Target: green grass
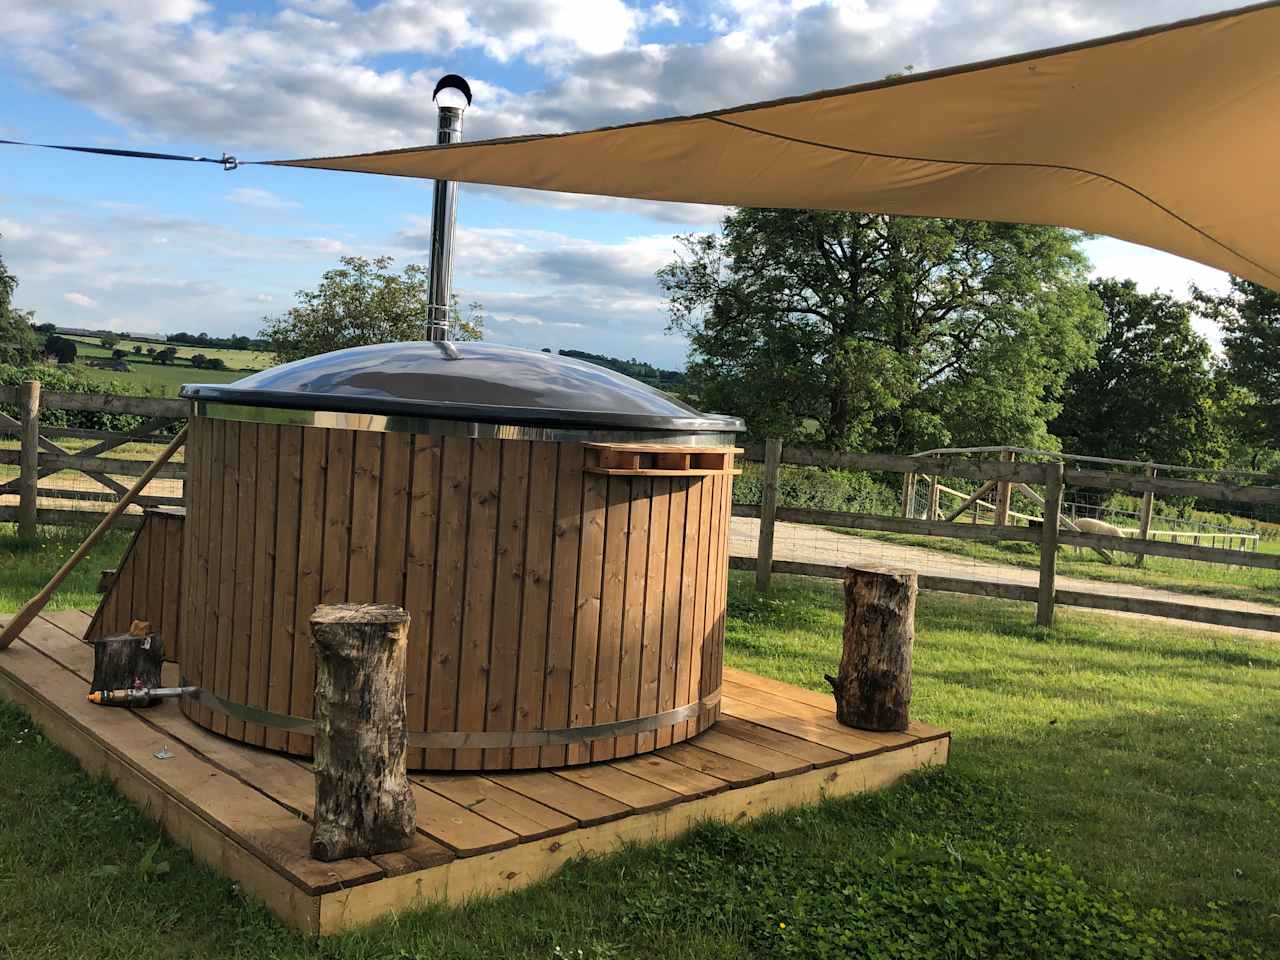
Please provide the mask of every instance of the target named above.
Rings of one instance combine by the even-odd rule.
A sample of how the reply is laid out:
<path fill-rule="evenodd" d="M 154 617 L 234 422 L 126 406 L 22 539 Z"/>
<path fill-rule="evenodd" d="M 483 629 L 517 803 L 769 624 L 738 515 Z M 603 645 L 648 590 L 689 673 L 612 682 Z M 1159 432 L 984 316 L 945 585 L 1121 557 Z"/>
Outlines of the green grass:
<path fill-rule="evenodd" d="M 98 337 L 79 335 L 63 335 L 76 342 L 79 356 L 104 358 L 111 357 L 113 349 L 122 349 L 128 353 L 130 362 L 138 355 L 131 354 L 134 345 L 142 347 L 143 353 L 137 360 L 150 360 L 145 351 L 150 347 L 158 350 L 170 345 L 177 350 L 177 360 L 185 365 L 194 354 L 202 354 L 209 358 L 220 358 L 234 371 L 259 370 L 273 365 L 273 355 L 265 351 L 242 350 L 210 347 L 206 348 L 181 344 L 128 339 L 123 339 L 112 349 L 103 348 Z"/>
<path fill-rule="evenodd" d="M 1249 567 L 1241 567 L 1149 555 L 1141 568 L 1134 567 L 1132 554 L 1113 552 L 1115 563 L 1109 564 L 1092 551 L 1063 546 L 1059 552 L 1057 570 L 1059 575 L 1110 583 L 1132 585 L 1204 596 L 1264 603 L 1280 603 L 1280 571 Z M 1032 569 L 1039 569 L 1039 545 L 1017 542 L 991 543 L 827 527 L 834 532 L 926 549 L 966 558 Z M 1265 541 L 1259 546 L 1262 553 L 1280 553 L 1280 543 Z"/>
<path fill-rule="evenodd" d="M 241 378 L 249 372 L 264 369 L 274 364 L 272 355 L 261 351 L 248 351 L 214 348 L 203 348 L 172 344 L 178 352 L 172 365 L 156 363 L 145 351 L 148 347 L 159 349 L 165 345 L 152 342 L 123 339 L 112 350 L 101 346 L 99 338 L 80 335 L 68 335 L 77 345 L 77 370 L 93 381 L 125 383 L 143 393 L 160 396 L 175 396 L 184 383 L 227 383 Z M 110 359 L 115 348 L 126 351 L 125 361 L 131 369 L 126 373 L 88 367 L 85 362 L 91 359 Z M 221 371 L 194 368 L 189 359 L 197 353 L 224 360 L 228 369 Z M 138 355 L 131 352 L 135 344 L 140 345 L 144 352 Z"/>
<path fill-rule="evenodd" d="M 220 371 L 194 368 L 189 365 L 177 365 L 169 366 L 126 359 L 131 368 L 127 373 L 93 368 L 77 363 L 77 369 L 89 380 L 105 384 L 110 382 L 122 383 L 146 395 L 175 397 L 184 383 L 228 383 L 248 375 L 244 372 L 233 370 Z"/>
<path fill-rule="evenodd" d="M 0 707 L 0 919 L 4 949 L 14 956 L 319 958 L 666 957 L 1209 957 L 1274 955 L 1280 948 L 1280 754 L 1280 647 L 1066 611 L 1052 631 L 1035 629 L 1028 606 L 925 593 L 918 610 L 913 714 L 954 730 L 953 763 L 883 794 L 839 801 L 738 827 L 705 827 L 683 842 L 632 848 L 616 856 L 577 862 L 533 890 L 452 910 L 429 908 L 341 937 L 310 942 L 286 933 L 225 881 L 196 866 L 108 788 L 85 777 L 13 708 Z M 732 575 L 726 659 L 733 665 L 819 690 L 840 656 L 841 605 L 836 583 L 779 577 L 769 597 L 752 593 L 747 575 Z"/>
<path fill-rule="evenodd" d="M 52 575 L 82 543 L 90 527 L 39 527 L 39 540 L 32 542 L 19 539 L 13 524 L 0 524 L 0 614 L 13 614 L 46 584 Z M 95 608 L 99 599 L 96 588 L 102 569 L 114 568 L 131 538 L 130 531 L 116 530 L 108 533 L 73 571 L 55 595 L 51 609 Z"/>

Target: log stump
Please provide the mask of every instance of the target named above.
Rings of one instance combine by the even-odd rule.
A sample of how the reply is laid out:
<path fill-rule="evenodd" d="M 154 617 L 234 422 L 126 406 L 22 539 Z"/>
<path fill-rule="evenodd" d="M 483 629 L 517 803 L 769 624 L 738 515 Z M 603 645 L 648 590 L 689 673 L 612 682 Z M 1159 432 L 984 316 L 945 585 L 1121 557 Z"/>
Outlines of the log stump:
<path fill-rule="evenodd" d="M 160 636 L 149 631 L 149 623 L 135 620 L 129 633 L 100 637 L 93 641 L 94 667 L 90 693 L 124 690 L 138 690 L 162 686 L 161 673 L 163 665 L 163 644 Z M 108 704 L 135 707 L 152 705 L 159 701 L 153 698 L 146 703 Z"/>
<path fill-rule="evenodd" d="M 312 857 L 325 861 L 401 851 L 411 846 L 415 838 L 416 808 L 406 769 L 407 741 L 405 694 L 405 672 L 409 616 L 401 607 L 379 603 L 348 603 L 318 606 L 310 618 L 316 666 L 314 755 L 316 778 L 315 811 L 311 844 Z"/>
<path fill-rule="evenodd" d="M 909 721 L 908 711 L 911 697 L 911 668 L 916 600 L 918 589 L 917 573 L 910 571 L 848 567 L 845 577 L 845 615 L 842 658 L 838 677 L 826 676 L 835 693 L 837 721 L 848 726 L 875 731 L 905 731 Z"/>

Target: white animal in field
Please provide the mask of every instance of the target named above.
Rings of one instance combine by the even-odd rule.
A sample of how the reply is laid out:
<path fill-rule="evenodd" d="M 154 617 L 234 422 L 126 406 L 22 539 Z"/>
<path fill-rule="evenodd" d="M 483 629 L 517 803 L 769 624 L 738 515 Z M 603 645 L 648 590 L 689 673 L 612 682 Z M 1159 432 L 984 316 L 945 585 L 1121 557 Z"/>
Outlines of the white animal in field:
<path fill-rule="evenodd" d="M 1082 533 L 1086 533 L 1125 537 L 1130 535 L 1130 531 L 1107 522 L 1091 518 L 1079 518 L 1073 521 Z"/>

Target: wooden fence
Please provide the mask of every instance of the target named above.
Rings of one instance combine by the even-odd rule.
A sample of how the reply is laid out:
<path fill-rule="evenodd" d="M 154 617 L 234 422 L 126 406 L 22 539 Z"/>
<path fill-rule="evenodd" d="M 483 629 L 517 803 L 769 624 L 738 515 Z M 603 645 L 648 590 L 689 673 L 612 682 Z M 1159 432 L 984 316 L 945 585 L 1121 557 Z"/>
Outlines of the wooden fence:
<path fill-rule="evenodd" d="M 994 542 L 1012 541 L 1038 544 L 1040 556 L 1038 586 L 967 577 L 919 576 L 921 588 L 1035 602 L 1038 624 L 1051 625 L 1056 604 L 1122 611 L 1236 627 L 1280 632 L 1280 611 L 1276 614 L 1099 592 L 1061 589 L 1056 584 L 1058 547 L 1066 545 L 1147 556 L 1162 556 L 1238 566 L 1280 570 L 1280 555 L 1195 545 L 1143 537 L 1116 536 L 1066 529 L 1061 509 L 1064 486 L 1128 492 L 1143 497 L 1144 516 L 1149 518 L 1153 496 L 1194 497 L 1251 505 L 1280 505 L 1280 487 L 1178 479 L 1092 469 L 1066 468 L 1062 462 L 1016 462 L 1012 457 L 996 460 L 941 456 L 906 456 L 847 453 L 781 445 L 776 439 L 747 447 L 742 460 L 763 462 L 763 484 L 760 504 L 734 503 L 733 516 L 759 518 L 760 528 L 756 558 L 733 557 L 733 568 L 755 570 L 757 589 L 767 590 L 772 572 L 842 578 L 844 566 L 774 559 L 775 526 L 778 521 L 859 530 Z M 780 507 L 777 503 L 777 480 L 780 464 L 902 474 L 904 505 L 913 502 L 916 478 L 927 477 L 935 490 L 940 477 L 960 477 L 980 483 L 973 497 L 995 491 L 993 524 L 955 522 L 969 505 L 968 501 L 942 520 L 932 494 L 927 518 Z M 1011 525 L 1009 503 L 1013 489 L 1018 489 L 1043 506 L 1043 521 L 1029 526 Z M 1030 490 L 1032 485 L 1043 487 L 1043 497 Z"/>
<path fill-rule="evenodd" d="M 35 536 L 36 525 L 84 524 L 95 520 L 94 511 L 54 505 L 60 502 L 82 507 L 87 502 L 100 502 L 105 509 L 129 489 L 116 478 L 141 476 L 151 461 L 106 455 L 129 443 L 167 443 L 179 423 L 189 417 L 190 405 L 186 400 L 42 391 L 39 381 L 28 381 L 17 387 L 0 387 L 0 404 L 17 406 L 17 418 L 0 411 L 0 434 L 19 436 L 19 450 L 0 449 L 0 466 L 18 466 L 17 475 L 0 481 L 0 521 L 17 522 L 22 536 Z M 41 411 L 62 410 L 134 415 L 144 419 L 134 430 L 118 431 L 57 426 L 41 422 Z M 137 498 L 138 507 L 183 505 L 182 496 L 149 494 Z M 181 480 L 185 465 L 173 461 L 160 469 L 157 480 Z M 93 482 L 80 487 L 66 485 L 57 475 L 74 470 Z M 69 438 L 96 441 L 74 452 L 55 441 Z M 127 515 L 121 518 L 121 526 L 136 527 L 141 516 Z"/>

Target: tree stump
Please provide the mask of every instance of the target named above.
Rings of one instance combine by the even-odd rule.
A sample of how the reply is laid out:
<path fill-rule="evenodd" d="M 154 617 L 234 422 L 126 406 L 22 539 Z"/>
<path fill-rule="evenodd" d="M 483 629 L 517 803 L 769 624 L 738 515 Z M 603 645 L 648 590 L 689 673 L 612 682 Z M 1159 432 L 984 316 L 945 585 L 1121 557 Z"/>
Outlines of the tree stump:
<path fill-rule="evenodd" d="M 149 632 L 149 624 L 143 621 L 134 621 L 130 632 L 98 638 L 93 641 L 94 657 L 94 669 L 90 692 L 149 689 L 161 686 L 161 672 L 163 664 L 163 644 L 160 635 Z M 144 704 L 132 703 L 126 705 L 136 707 Z M 151 705 L 159 701 L 152 699 L 146 705 Z"/>
<path fill-rule="evenodd" d="M 411 846 L 415 838 L 416 809 L 406 770 L 407 741 L 405 695 L 405 671 L 409 615 L 398 606 L 378 603 L 350 603 L 318 606 L 310 618 L 316 666 L 314 754 L 317 790 L 310 854 L 323 861 L 401 851 Z"/>
<path fill-rule="evenodd" d="M 877 731 L 904 731 L 908 725 L 908 710 L 911 697 L 911 666 L 918 581 L 916 572 L 849 567 L 845 577 L 845 615 L 842 658 L 838 677 L 826 676 L 834 691 L 838 721 L 848 726 Z"/>

